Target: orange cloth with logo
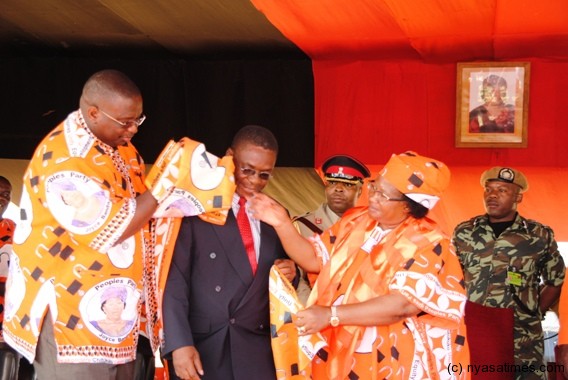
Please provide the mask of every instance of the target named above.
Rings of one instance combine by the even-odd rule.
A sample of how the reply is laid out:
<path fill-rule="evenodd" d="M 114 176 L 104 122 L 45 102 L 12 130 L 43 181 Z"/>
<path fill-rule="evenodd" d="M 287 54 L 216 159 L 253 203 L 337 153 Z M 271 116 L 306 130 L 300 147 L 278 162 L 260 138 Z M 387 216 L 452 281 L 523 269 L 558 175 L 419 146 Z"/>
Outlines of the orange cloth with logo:
<path fill-rule="evenodd" d="M 390 293 L 395 289 L 424 312 L 393 324 L 368 327 L 341 325 L 335 328 L 329 327 L 321 331 L 330 346 L 312 361 L 313 379 L 340 380 L 357 376 L 362 379 L 468 379 L 466 368 L 469 363 L 469 353 L 463 316 L 466 299 L 462 272 L 457 258 L 451 250 L 448 237 L 430 220 L 409 218 L 378 241 L 376 245 L 366 245 L 377 223 L 368 216 L 367 208 L 354 208 L 349 211 L 316 241 L 318 254 L 323 264 L 317 281 L 308 301 L 308 305 L 315 304 L 326 306 L 361 302 Z M 460 375 L 447 369 L 449 365 L 461 365 L 463 370 Z M 329 242 L 329 235 L 336 236 L 333 246 Z"/>
<path fill-rule="evenodd" d="M 199 215 L 202 220 L 215 224 L 224 225 L 232 200 L 232 195 L 236 187 L 234 180 L 234 165 L 232 156 L 225 156 L 220 159 L 208 152 L 203 144 L 185 137 L 176 142 L 170 140 L 152 167 L 145 181 L 147 186 L 159 201 L 159 206 L 153 217 L 179 217 Z"/>
<path fill-rule="evenodd" d="M 300 337 L 293 321 L 297 313 L 303 306 L 297 296 L 293 286 L 280 271 L 277 266 L 273 266 L 270 271 L 269 284 L 271 336 L 271 344 L 275 363 L 276 377 L 280 380 L 298 380 L 311 378 L 311 361 L 320 349 L 327 345 L 321 334 L 312 334 Z"/>
<path fill-rule="evenodd" d="M 114 149 L 96 138 L 85 124 L 80 111 L 76 111 L 47 135 L 37 148 L 25 173 L 20 207 L 22 216 L 14 237 L 14 253 L 10 265 L 7 286 L 4 332 L 6 342 L 30 361 L 34 360 L 37 341 L 45 313 L 51 310 L 59 363 L 98 363 L 121 364 L 135 359 L 141 314 L 146 315 L 147 328 L 142 326 L 157 349 L 160 318 L 158 272 L 161 268 L 168 245 L 174 242 L 167 239 L 175 236 L 176 219 L 164 218 L 152 220 L 141 230 L 117 245 L 118 240 L 133 218 L 136 210 L 136 197 L 148 190 L 144 184 L 145 168 L 142 158 L 130 143 Z M 216 186 L 211 186 L 197 198 L 205 204 L 211 192 L 230 199 L 217 204 L 229 204 L 234 190 L 232 166 L 224 172 Z M 113 316 L 106 305 L 110 298 L 119 299 L 123 309 L 120 315 L 122 329 L 107 329 Z M 190 173 L 180 173 L 180 167 L 176 161 L 168 170 L 174 171 L 174 188 L 193 188 Z M 183 156 L 193 158 L 192 152 L 201 145 L 188 139 L 187 144 L 182 144 Z"/>
<path fill-rule="evenodd" d="M 182 217 L 195 215 L 207 222 L 220 225 L 224 224 L 229 210 L 232 205 L 232 199 L 236 186 L 234 180 L 234 165 L 232 156 L 225 156 L 220 159 L 206 151 L 204 144 L 183 137 L 177 142 L 170 141 L 162 151 L 148 175 L 145 182 L 149 188 L 168 195 L 161 201 L 154 215 L 154 254 L 146 257 L 145 273 L 147 297 L 150 303 L 145 320 L 155 322 L 147 324 L 144 332 L 151 340 L 154 350 L 161 346 L 163 337 L 162 308 L 163 293 Z"/>

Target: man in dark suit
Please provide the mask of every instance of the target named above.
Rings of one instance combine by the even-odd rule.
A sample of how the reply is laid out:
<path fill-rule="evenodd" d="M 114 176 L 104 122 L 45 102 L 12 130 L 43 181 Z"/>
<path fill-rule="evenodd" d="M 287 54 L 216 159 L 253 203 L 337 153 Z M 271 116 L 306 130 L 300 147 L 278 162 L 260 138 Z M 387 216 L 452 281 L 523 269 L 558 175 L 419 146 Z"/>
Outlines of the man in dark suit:
<path fill-rule="evenodd" d="M 257 192 L 262 191 L 267 184 L 276 162 L 278 144 L 273 134 L 265 128 L 258 126 L 246 126 L 236 134 L 226 154 L 234 157 L 236 192 L 233 199 L 233 205 L 225 224 L 221 226 L 208 223 L 197 217 L 188 217 L 183 220 L 177 240 L 165 288 L 163 304 L 164 333 L 163 356 L 169 360 L 170 378 L 220 380 L 276 379 L 270 339 L 268 279 L 271 266 L 275 263 L 290 281 L 296 276 L 296 266 L 287 256 L 273 228 L 245 214 L 239 215 L 239 209 L 248 207 L 243 202 Z M 242 216 L 249 221 L 253 239 L 248 243 L 242 235 Z"/>

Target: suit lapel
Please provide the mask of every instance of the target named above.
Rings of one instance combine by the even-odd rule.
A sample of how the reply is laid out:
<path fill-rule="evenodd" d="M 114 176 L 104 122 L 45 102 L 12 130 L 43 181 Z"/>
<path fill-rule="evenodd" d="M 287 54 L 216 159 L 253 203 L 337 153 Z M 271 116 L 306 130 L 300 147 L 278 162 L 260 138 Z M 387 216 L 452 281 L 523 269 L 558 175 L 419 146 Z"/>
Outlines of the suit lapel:
<path fill-rule="evenodd" d="M 273 264 L 275 259 L 275 240 L 268 231 L 268 225 L 262 222 L 260 227 L 261 233 L 259 256 L 257 273 L 262 274 L 268 273 L 270 268 Z"/>
<path fill-rule="evenodd" d="M 257 272 L 256 276 L 253 277 L 251 267 L 242 240 L 235 217 L 232 211 L 228 214 L 225 226 L 215 226 L 215 231 L 231 265 L 237 273 L 241 280 L 249 288 L 238 303 L 237 309 L 247 302 L 256 292 L 267 290 L 269 270 L 277 257 L 276 248 L 276 239 L 275 232 L 268 227 L 265 223 L 261 223 L 261 240 Z"/>
<path fill-rule="evenodd" d="M 268 289 L 268 282 L 269 270 L 273 263 L 276 257 L 275 237 L 267 225 L 261 222 L 260 232 L 261 230 L 261 241 L 259 255 L 258 266 L 256 274 L 251 280 L 250 286 L 244 296 L 239 303 L 237 309 L 244 305 L 259 292 L 266 292 Z M 245 259 L 248 265 L 248 258 Z M 252 275 L 252 270 L 248 272 Z"/>

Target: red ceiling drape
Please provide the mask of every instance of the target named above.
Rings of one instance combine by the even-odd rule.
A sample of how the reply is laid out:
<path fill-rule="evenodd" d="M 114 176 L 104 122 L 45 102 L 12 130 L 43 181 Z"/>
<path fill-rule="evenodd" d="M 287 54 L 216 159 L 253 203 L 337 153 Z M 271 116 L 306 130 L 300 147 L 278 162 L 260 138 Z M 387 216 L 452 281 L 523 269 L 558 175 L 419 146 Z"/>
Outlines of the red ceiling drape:
<path fill-rule="evenodd" d="M 295 0 L 250 0 L 254 5 L 288 38 L 315 60 L 330 59 L 412 59 L 419 58 L 427 62 L 451 62 L 476 59 L 499 60 L 521 57 L 566 57 L 568 53 L 568 2 L 564 0 L 395 0 L 321 0 L 317 1 Z"/>

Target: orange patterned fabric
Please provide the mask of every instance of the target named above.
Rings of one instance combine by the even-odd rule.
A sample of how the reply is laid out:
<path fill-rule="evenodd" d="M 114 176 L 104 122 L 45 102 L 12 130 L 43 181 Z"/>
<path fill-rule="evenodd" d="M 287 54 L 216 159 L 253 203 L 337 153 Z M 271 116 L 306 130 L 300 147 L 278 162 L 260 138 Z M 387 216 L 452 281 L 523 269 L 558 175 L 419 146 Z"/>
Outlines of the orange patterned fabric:
<path fill-rule="evenodd" d="M 323 265 L 317 281 L 308 301 L 308 305 L 315 304 L 326 306 L 361 302 L 397 291 L 422 310 L 420 314 L 391 325 L 366 327 L 341 325 L 336 328 L 329 327 L 322 332 L 329 345 L 313 361 L 313 379 L 344 379 L 356 377 L 363 379 L 459 379 L 468 378 L 465 370 L 459 375 L 448 370 L 448 365 L 461 364 L 465 369 L 469 362 L 469 353 L 463 321 L 463 313 L 466 300 L 462 272 L 458 261 L 449 244 L 449 240 L 431 220 L 409 218 L 395 229 L 385 235 L 377 233 L 375 221 L 368 216 L 366 208 L 356 208 L 343 215 L 341 220 L 324 233 L 317 243 L 317 250 Z M 335 244 L 329 244 L 329 236 L 335 236 Z"/>
<path fill-rule="evenodd" d="M 4 317 L 4 291 L 9 265 L 10 255 L 12 251 L 12 243 L 14 231 L 16 226 L 15 222 L 6 218 L 0 219 L 0 288 L 2 289 L 0 292 L 0 341 L 3 341 L 2 325 Z"/>
<path fill-rule="evenodd" d="M 297 296 L 294 288 L 277 267 L 273 266 L 270 271 L 269 284 L 271 336 L 271 343 L 276 371 L 277 380 L 298 380 L 311 378 L 311 361 L 320 349 L 327 345 L 320 333 L 298 337 L 298 332 L 293 322 L 294 317 L 303 307 Z"/>
<path fill-rule="evenodd" d="M 142 332 L 150 339 L 153 349 L 157 351 L 163 337 L 162 312 L 162 298 L 176 240 L 183 217 L 196 215 L 207 222 L 220 225 L 225 223 L 228 212 L 232 205 L 232 199 L 236 187 L 234 179 L 234 165 L 232 156 L 217 157 L 207 152 L 204 145 L 185 137 L 176 142 L 170 141 L 163 150 L 144 181 L 154 194 L 158 193 L 165 194 L 154 214 L 150 249 L 152 253 L 145 256 L 145 274 L 147 309 L 142 319 L 143 325 Z"/>
<path fill-rule="evenodd" d="M 37 341 L 45 313 L 51 311 L 59 363 L 79 362 L 121 364 L 135 359 L 142 307 L 148 326 L 142 326 L 156 348 L 159 334 L 159 284 L 157 275 L 168 251 L 167 247 L 175 237 L 175 227 L 180 219 L 158 218 L 120 244 L 116 243 L 131 221 L 136 210 L 136 197 L 146 191 L 144 162 L 131 143 L 114 149 L 96 138 L 86 126 L 80 111 L 76 111 L 47 135 L 37 148 L 25 173 L 20 205 L 22 217 L 14 236 L 13 256 L 10 265 L 7 286 L 4 331 L 6 341 L 30 361 L 34 360 Z M 111 318 L 110 304 L 120 309 L 120 321 Z M 182 180 L 173 182 L 182 189 L 192 188 Z M 224 196 L 231 197 L 234 187 L 223 188 Z M 223 173 L 231 183 L 232 172 L 231 168 Z M 179 177 L 191 181 L 186 169 Z M 198 149 L 195 142 L 186 149 Z M 220 190 L 213 186 L 208 189 L 215 192 Z M 191 152 L 181 155 L 192 157 Z"/>
<path fill-rule="evenodd" d="M 225 221 L 232 202 L 232 196 L 236 187 L 234 179 L 234 164 L 232 156 L 225 156 L 220 159 L 207 151 L 203 144 L 185 137 L 176 142 L 170 141 L 163 150 L 148 174 L 145 183 L 160 204 L 154 215 L 156 217 L 178 217 L 198 215 L 203 220 L 214 224 L 223 225 Z"/>

